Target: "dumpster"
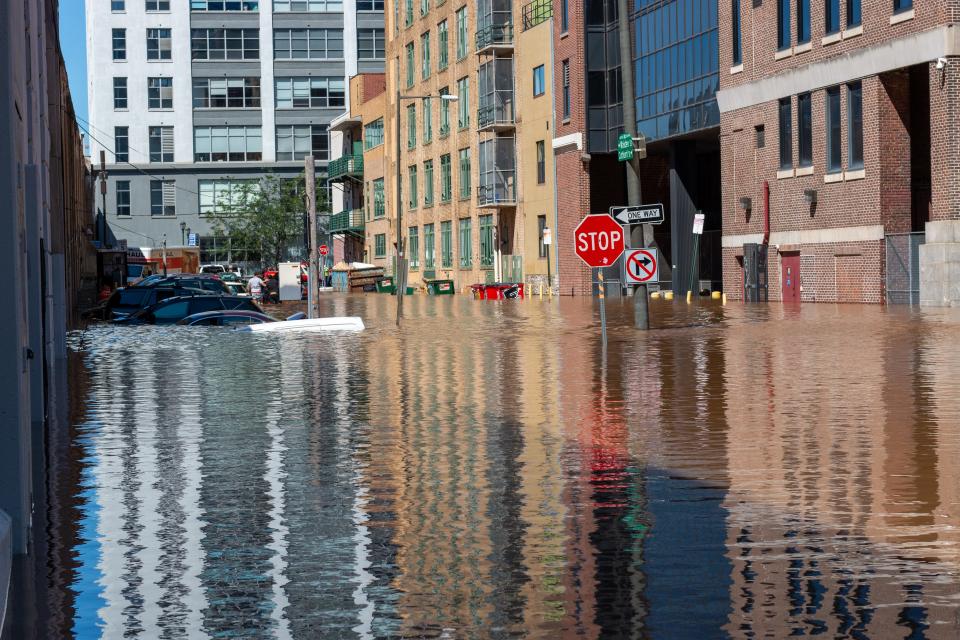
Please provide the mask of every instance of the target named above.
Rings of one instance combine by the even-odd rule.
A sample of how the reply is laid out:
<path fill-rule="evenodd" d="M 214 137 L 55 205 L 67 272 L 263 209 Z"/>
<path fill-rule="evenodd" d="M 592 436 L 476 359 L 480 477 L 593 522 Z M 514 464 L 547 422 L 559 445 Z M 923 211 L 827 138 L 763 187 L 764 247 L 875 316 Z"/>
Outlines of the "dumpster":
<path fill-rule="evenodd" d="M 512 299 L 520 299 L 524 298 L 524 283 L 495 283 L 491 284 L 478 284 L 470 285 L 475 299 L 495 300 Z"/>
<path fill-rule="evenodd" d="M 453 280 L 435 279 L 426 281 L 428 295 L 453 295 L 455 291 Z"/>
<path fill-rule="evenodd" d="M 394 282 L 392 277 L 384 277 L 376 283 L 376 291 L 379 293 L 387 293 L 391 294 L 395 293 L 396 289 Z"/>

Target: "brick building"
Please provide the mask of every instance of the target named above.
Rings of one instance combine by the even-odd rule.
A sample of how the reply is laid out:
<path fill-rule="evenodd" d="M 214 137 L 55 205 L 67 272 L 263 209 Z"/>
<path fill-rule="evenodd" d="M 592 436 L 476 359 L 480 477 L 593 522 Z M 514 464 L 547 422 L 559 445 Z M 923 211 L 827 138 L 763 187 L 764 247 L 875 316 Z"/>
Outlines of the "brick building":
<path fill-rule="evenodd" d="M 960 303 L 960 290 L 948 282 L 960 264 L 960 194 L 956 174 L 960 137 L 960 57 L 960 45 L 952 22 L 960 16 L 960 2 L 941 0 L 913 4 L 911 0 L 828 0 L 824 3 L 790 0 L 761 2 L 736 1 L 720 4 L 720 106 L 723 179 L 723 288 L 735 299 L 743 296 L 743 244 L 768 242 L 770 300 L 850 302 L 920 301 L 925 304 Z"/>

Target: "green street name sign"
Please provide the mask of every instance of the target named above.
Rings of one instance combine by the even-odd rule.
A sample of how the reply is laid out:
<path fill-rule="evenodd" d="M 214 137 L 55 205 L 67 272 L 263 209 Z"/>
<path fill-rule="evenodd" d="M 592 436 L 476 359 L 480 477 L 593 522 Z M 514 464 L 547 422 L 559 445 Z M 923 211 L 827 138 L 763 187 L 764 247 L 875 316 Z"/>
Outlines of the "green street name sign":
<path fill-rule="evenodd" d="M 631 161 L 634 157 L 634 144 L 632 136 L 627 133 L 621 133 L 618 138 L 617 149 L 618 161 Z"/>

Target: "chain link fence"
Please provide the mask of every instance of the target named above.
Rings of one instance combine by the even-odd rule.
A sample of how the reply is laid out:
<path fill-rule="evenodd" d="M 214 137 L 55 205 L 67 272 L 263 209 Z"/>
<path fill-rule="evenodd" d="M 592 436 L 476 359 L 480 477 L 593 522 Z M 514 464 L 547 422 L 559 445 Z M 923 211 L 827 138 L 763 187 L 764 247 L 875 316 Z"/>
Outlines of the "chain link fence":
<path fill-rule="evenodd" d="M 925 234 L 921 232 L 911 233 L 888 234 L 885 238 L 886 274 L 886 304 L 919 304 L 919 246 L 925 243 Z"/>

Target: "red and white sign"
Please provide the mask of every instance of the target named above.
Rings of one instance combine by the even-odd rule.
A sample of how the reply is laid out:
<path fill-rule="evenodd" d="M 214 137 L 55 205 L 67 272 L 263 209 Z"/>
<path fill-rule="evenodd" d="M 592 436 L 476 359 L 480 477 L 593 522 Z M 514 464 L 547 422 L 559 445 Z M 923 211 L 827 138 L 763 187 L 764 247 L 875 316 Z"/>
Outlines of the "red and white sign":
<path fill-rule="evenodd" d="M 327 245 L 323 244 L 324 245 L 320 245 L 318 251 L 321 256 L 325 256 L 328 255 L 329 251 L 329 247 Z"/>
<path fill-rule="evenodd" d="M 628 284 L 639 284 L 658 281 L 658 267 L 657 254 L 655 249 L 629 249 L 626 253 L 624 264 L 625 280 Z"/>
<path fill-rule="evenodd" d="M 593 214 L 585 217 L 574 230 L 575 248 L 576 253 L 589 267 L 604 267 L 612 265 L 624 251 L 624 232 L 620 224 L 610 216 L 606 214 Z"/>

